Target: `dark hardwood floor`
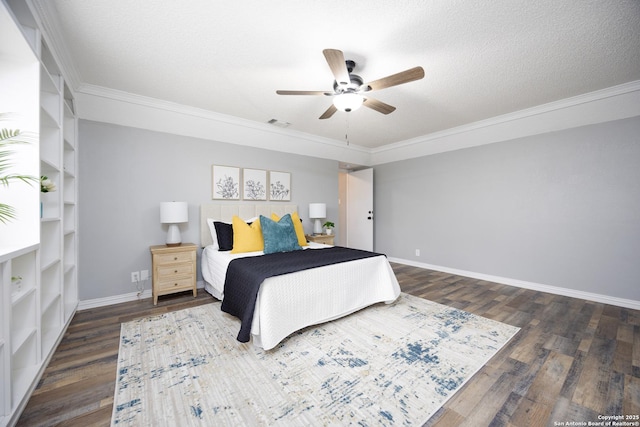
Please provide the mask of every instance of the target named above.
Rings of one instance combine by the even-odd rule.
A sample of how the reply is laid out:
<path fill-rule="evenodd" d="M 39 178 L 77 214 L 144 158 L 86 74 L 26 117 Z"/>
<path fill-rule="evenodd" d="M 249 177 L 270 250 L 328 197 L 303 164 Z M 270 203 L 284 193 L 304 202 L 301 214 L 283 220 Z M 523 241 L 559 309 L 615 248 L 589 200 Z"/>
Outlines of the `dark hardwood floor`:
<path fill-rule="evenodd" d="M 428 421 L 427 426 L 557 426 L 601 421 L 598 416 L 623 415 L 632 416 L 640 414 L 640 311 L 523 289 L 397 264 L 392 264 L 404 292 L 519 327 L 521 331 Z M 151 299 L 82 311 L 76 314 L 19 421 L 19 426 L 109 426 L 115 385 L 120 323 L 136 318 L 208 303 L 214 300 L 201 290 L 195 300 L 190 293 L 163 297 L 154 308 Z"/>

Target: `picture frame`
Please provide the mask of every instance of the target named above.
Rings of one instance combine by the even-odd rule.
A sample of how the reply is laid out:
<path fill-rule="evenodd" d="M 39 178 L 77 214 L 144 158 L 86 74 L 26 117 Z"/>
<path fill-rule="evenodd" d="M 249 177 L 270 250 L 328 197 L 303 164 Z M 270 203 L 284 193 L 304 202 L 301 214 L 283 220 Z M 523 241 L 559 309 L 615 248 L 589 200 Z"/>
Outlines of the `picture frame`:
<path fill-rule="evenodd" d="M 240 168 L 231 166 L 213 165 L 212 168 L 212 199 L 217 200 L 240 200 Z"/>
<path fill-rule="evenodd" d="M 267 201 L 267 170 L 244 168 L 242 172 L 243 180 L 242 197 L 244 200 L 261 201 Z"/>
<path fill-rule="evenodd" d="M 269 171 L 269 194 L 270 200 L 275 201 L 291 201 L 291 174 L 288 172 L 273 171 Z"/>

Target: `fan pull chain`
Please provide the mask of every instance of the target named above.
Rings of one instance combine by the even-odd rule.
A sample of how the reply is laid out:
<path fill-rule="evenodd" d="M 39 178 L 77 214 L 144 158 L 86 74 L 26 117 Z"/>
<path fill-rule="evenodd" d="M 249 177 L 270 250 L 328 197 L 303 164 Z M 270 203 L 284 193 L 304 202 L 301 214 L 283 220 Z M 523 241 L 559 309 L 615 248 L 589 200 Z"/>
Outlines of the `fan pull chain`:
<path fill-rule="evenodd" d="M 348 114 L 345 118 L 346 125 L 345 136 L 345 140 L 348 147 L 350 143 L 348 135 L 349 127 L 349 125 Z"/>

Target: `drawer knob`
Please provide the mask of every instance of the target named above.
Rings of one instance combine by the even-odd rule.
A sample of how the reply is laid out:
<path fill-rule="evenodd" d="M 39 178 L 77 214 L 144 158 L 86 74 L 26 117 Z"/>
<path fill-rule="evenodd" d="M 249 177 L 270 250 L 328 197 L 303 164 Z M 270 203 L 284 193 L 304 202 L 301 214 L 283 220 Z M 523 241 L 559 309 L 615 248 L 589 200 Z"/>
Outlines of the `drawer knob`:
<path fill-rule="evenodd" d="M 177 273 L 178 271 L 179 270 L 174 270 L 174 273 Z"/>
<path fill-rule="evenodd" d="M 179 257 L 174 257 L 174 260 L 177 260 L 178 258 Z"/>
<path fill-rule="evenodd" d="M 174 286 L 178 286 L 178 283 L 175 283 Z"/>

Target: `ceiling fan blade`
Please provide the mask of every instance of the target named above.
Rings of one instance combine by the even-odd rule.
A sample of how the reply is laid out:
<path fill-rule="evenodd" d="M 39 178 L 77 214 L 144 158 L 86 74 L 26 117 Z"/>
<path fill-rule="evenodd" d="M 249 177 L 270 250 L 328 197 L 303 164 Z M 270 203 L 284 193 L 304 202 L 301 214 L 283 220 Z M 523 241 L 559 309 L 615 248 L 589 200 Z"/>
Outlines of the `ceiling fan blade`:
<path fill-rule="evenodd" d="M 337 109 L 332 103 L 329 108 L 318 118 L 321 119 L 327 119 L 331 117 L 337 110 Z"/>
<path fill-rule="evenodd" d="M 397 109 L 395 107 L 373 98 L 367 97 L 364 101 L 363 105 L 383 114 L 389 114 Z"/>
<path fill-rule="evenodd" d="M 424 71 L 422 67 L 418 66 L 377 80 L 367 83 L 362 86 L 371 88 L 368 90 L 378 90 L 402 84 L 421 79 L 425 76 Z"/>
<path fill-rule="evenodd" d="M 348 69 L 347 69 L 343 53 L 342 51 L 333 49 L 324 49 L 323 53 L 332 72 L 335 78 L 336 82 L 346 84 L 350 84 L 350 79 Z"/>
<path fill-rule="evenodd" d="M 276 93 L 280 95 L 329 95 L 333 95 L 333 93 L 322 91 L 307 91 L 287 90 L 277 90 Z"/>

